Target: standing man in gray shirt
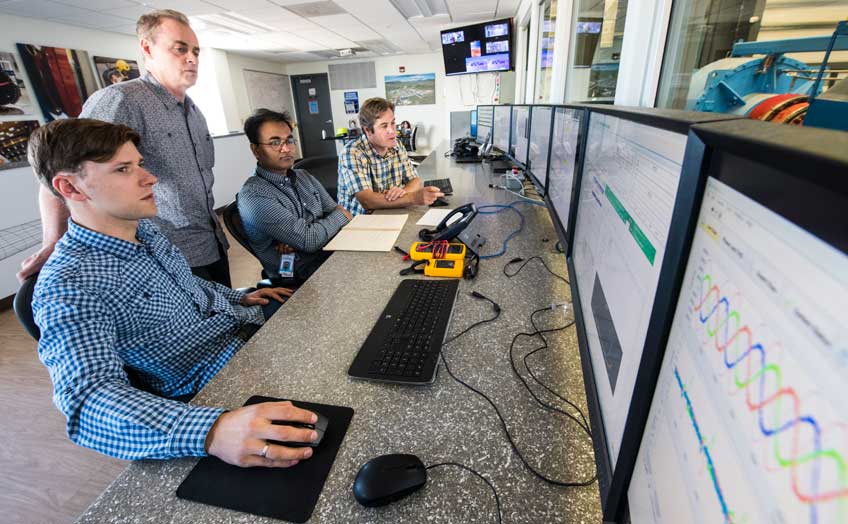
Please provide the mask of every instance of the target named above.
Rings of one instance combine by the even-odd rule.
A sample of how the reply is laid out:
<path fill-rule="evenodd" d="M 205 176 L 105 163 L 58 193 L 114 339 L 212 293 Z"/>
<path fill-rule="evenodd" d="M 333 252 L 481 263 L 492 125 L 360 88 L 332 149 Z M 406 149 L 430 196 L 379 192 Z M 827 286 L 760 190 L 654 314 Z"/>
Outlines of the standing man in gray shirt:
<path fill-rule="evenodd" d="M 180 249 L 195 275 L 230 287 L 229 267 L 226 251 L 229 246 L 214 210 L 213 184 L 214 146 L 204 117 L 199 109 L 186 94 L 187 89 L 196 84 L 200 49 L 197 38 L 184 14 L 171 10 L 159 10 L 142 15 L 137 22 L 137 31 L 147 71 L 141 78 L 113 85 L 98 91 L 87 100 L 80 116 L 128 125 L 141 135 L 141 152 L 146 168 L 159 179 L 154 189 L 158 213 L 154 221 L 168 239 Z M 19 277 L 23 279 L 39 270 L 51 253 L 55 244 L 67 228 L 68 211 L 61 202 L 42 187 L 39 196 L 43 227 L 43 242 L 41 250 L 24 261 Z"/>

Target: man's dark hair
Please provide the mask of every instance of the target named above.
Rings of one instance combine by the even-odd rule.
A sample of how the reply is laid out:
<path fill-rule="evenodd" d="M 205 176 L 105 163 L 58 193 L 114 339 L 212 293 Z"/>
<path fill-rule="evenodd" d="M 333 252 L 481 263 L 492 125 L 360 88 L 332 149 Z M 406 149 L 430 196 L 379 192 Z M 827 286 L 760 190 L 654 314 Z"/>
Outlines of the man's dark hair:
<path fill-rule="evenodd" d="M 246 119 L 244 125 L 244 131 L 248 139 L 251 144 L 258 144 L 259 140 L 259 131 L 262 125 L 269 122 L 282 123 L 287 124 L 293 133 L 295 126 L 292 117 L 287 111 L 279 112 L 263 108 L 259 108 L 251 116 Z"/>
<path fill-rule="evenodd" d="M 111 159 L 124 144 L 131 141 L 137 146 L 140 142 L 140 135 L 128 126 L 90 119 L 62 119 L 53 121 L 35 130 L 30 136 L 28 148 L 28 160 L 40 181 L 50 189 L 53 193 L 62 198 L 52 185 L 53 179 L 58 172 L 80 173 L 83 161 L 102 163 Z"/>
<path fill-rule="evenodd" d="M 360 109 L 359 116 L 360 126 L 372 133 L 374 132 L 374 123 L 381 114 L 388 110 L 394 111 L 395 107 L 394 103 L 384 98 L 374 97 L 366 100 Z"/>

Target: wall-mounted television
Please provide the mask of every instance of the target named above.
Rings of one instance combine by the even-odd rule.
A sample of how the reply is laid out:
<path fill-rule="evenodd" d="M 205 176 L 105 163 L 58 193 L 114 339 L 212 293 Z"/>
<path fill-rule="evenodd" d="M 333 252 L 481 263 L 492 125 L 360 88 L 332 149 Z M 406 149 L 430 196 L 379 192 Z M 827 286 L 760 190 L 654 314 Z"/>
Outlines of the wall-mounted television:
<path fill-rule="evenodd" d="M 513 33 L 511 18 L 460 27 L 441 31 L 441 39 L 446 75 L 452 75 L 511 70 L 514 68 Z"/>

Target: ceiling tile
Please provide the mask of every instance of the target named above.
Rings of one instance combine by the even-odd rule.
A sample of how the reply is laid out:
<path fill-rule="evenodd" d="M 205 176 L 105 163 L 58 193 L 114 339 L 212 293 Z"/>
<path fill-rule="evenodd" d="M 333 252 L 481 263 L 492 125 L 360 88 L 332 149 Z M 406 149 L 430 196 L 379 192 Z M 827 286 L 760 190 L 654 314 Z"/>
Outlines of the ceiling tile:
<path fill-rule="evenodd" d="M 0 10 L 16 15 L 44 19 L 59 17 L 71 17 L 90 13 L 90 11 L 67 5 L 61 4 L 47 0 L 18 0 L 0 4 Z"/>
<path fill-rule="evenodd" d="M 124 26 L 132 22 L 130 19 L 93 11 L 88 11 L 83 14 L 74 16 L 57 18 L 52 16 L 50 20 L 61 23 L 66 23 L 76 25 L 82 25 L 86 27 L 101 28 Z"/>
<path fill-rule="evenodd" d="M 58 3 L 97 11 L 133 6 L 137 6 L 138 4 L 130 0 L 54 0 Z"/>
<path fill-rule="evenodd" d="M 104 13 L 122 17 L 136 21 L 144 14 L 156 9 L 156 7 L 139 5 L 130 6 L 119 8 L 102 10 Z"/>
<path fill-rule="evenodd" d="M 331 0 L 323 0 L 321 1 L 286 5 L 286 8 L 295 13 L 306 18 L 310 18 L 347 13 L 344 9 Z"/>
<path fill-rule="evenodd" d="M 181 12 L 186 15 L 196 15 L 218 13 L 226 11 L 225 9 L 201 0 L 145 0 L 145 4 L 159 9 L 172 9 Z"/>
<path fill-rule="evenodd" d="M 276 8 L 280 7 L 267 0 L 204 0 L 208 3 L 213 4 L 228 11 L 243 12 L 243 11 L 265 9 Z"/>
<path fill-rule="evenodd" d="M 340 35 L 345 38 L 355 41 L 369 39 L 379 39 L 380 35 L 360 22 L 350 14 L 339 14 L 312 18 L 311 21 L 320 25 Z"/>

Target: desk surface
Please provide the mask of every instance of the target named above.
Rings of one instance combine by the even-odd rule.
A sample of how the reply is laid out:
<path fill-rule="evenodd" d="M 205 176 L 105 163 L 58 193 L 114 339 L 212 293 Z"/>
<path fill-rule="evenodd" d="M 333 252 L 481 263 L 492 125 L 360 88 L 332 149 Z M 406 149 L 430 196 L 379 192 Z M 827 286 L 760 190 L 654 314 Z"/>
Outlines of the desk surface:
<path fill-rule="evenodd" d="M 443 523 L 496 522 L 494 497 L 483 481 L 456 467 L 431 469 L 426 487 L 401 501 L 381 508 L 364 508 L 355 501 L 351 488 L 358 469 L 371 458 L 388 453 L 413 453 L 426 464 L 451 461 L 471 466 L 495 484 L 501 501 L 504 523 L 601 522 L 598 483 L 582 488 L 558 488 L 534 478 L 513 452 L 490 405 L 451 379 L 441 366 L 434 384 L 424 387 L 397 386 L 349 379 L 348 367 L 402 277 L 397 272 L 406 266 L 397 253 L 336 252 L 194 399 L 195 404 L 236 408 L 254 394 L 353 407 L 355 415 L 309 523 L 398 522 L 434 522 Z M 476 281 L 461 281 L 449 337 L 493 313 L 490 305 L 469 295 L 474 289 L 502 305 L 500 320 L 475 328 L 444 348 L 453 373 L 488 394 L 497 403 L 519 447 L 536 468 L 559 480 L 581 480 L 591 477 L 595 469 L 591 442 L 573 422 L 538 407 L 512 372 L 508 358 L 508 346 L 515 333 L 532 331 L 528 317 L 533 310 L 569 298 L 569 288 L 534 261 L 512 280 L 502 275 L 503 264 L 517 256 L 541 255 L 554 271 L 566 275 L 565 258 L 555 252 L 556 236 L 545 208 L 522 204 L 526 229 L 511 241 L 506 256 L 482 261 Z M 177 499 L 174 492 L 198 460 L 192 458 L 164 461 L 140 461 L 133 463 L 78 520 L 85 523 L 118 522 L 280 522 Z M 587 411 L 575 329 L 548 335 L 551 348 L 529 357 L 533 370 L 543 381 Z M 479 205 L 514 201 L 512 195 L 487 187 L 492 178 L 483 164 L 456 164 L 442 156 L 445 145 L 434 151 L 417 169 L 423 179 L 451 177 L 454 194 L 450 199 L 453 208 L 471 200 Z M 504 238 L 520 224 L 518 215 L 509 210 L 498 214 L 477 216 L 473 225 L 489 240 L 482 254 L 498 252 Z M 417 237 L 416 221 L 428 208 L 406 209 L 410 215 L 398 243 L 408 247 Z M 538 346 L 540 342 L 523 337 L 516 346 L 516 361 Z M 536 316 L 539 323 L 551 327 L 565 323 L 561 312 Z"/>

